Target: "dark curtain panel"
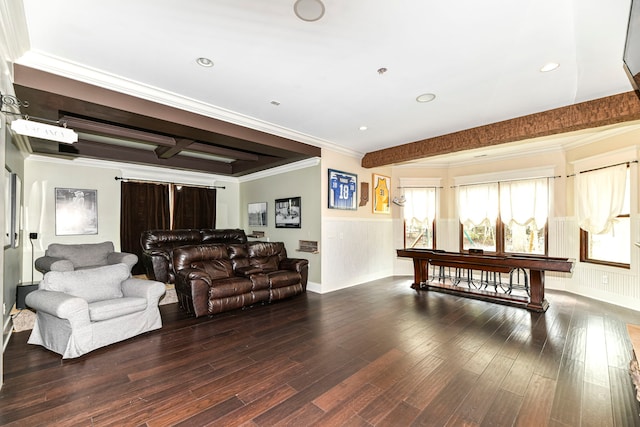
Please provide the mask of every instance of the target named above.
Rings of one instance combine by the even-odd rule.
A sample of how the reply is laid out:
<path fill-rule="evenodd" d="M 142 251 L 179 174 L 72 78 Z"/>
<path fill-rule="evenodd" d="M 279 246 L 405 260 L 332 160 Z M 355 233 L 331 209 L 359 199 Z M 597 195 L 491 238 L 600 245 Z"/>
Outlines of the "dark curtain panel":
<path fill-rule="evenodd" d="M 173 189 L 173 229 L 204 228 L 215 228 L 216 212 L 216 190 L 202 187 L 176 186 L 174 184 Z"/>
<path fill-rule="evenodd" d="M 132 274 L 145 274 L 144 268 L 141 259 L 142 249 L 140 238 L 143 231 L 154 229 L 169 229 L 170 224 L 169 203 L 169 192 L 167 184 L 158 184 L 122 181 L 121 186 L 121 227 L 120 234 L 122 251 L 136 254 L 139 260 L 132 270 Z"/>

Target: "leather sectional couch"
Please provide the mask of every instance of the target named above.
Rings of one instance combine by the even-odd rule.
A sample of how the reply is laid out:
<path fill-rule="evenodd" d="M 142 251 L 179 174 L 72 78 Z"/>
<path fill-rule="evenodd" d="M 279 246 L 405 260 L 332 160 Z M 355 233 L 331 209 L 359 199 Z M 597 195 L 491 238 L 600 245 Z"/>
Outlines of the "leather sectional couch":
<path fill-rule="evenodd" d="M 288 258 L 284 244 L 280 242 L 250 242 L 246 243 L 204 244 L 177 247 L 172 250 L 173 269 L 175 273 L 175 287 L 178 300 L 182 308 L 196 316 L 210 315 L 259 303 L 271 302 L 303 293 L 306 289 L 308 274 L 308 260 Z"/>
<path fill-rule="evenodd" d="M 243 244 L 247 242 L 247 237 L 243 229 L 180 229 L 178 230 L 149 230 L 142 233 L 141 238 L 142 254 L 141 259 L 148 278 L 166 283 L 175 283 L 175 277 L 172 262 L 171 253 L 173 249 L 181 246 L 196 245 L 204 243 L 210 244 L 217 243 L 236 243 Z"/>

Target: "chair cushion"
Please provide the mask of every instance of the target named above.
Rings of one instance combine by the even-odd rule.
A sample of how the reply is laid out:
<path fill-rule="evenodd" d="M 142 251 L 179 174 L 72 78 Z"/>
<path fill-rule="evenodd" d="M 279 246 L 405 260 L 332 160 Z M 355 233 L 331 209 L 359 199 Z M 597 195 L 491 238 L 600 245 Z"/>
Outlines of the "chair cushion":
<path fill-rule="evenodd" d="M 125 298 L 120 298 L 93 302 L 88 305 L 90 320 L 93 322 L 106 320 L 145 310 L 147 307 L 147 301 L 145 298 L 137 297 L 123 297 Z"/>
<path fill-rule="evenodd" d="M 107 257 L 109 253 L 114 252 L 114 246 L 112 242 L 108 241 L 106 242 L 91 244 L 58 244 L 54 243 L 49 245 L 46 251 L 46 255 L 57 258 L 67 259 L 71 261 L 75 268 L 93 266 L 100 266 L 107 265 Z"/>
<path fill-rule="evenodd" d="M 46 273 L 40 285 L 40 289 L 62 292 L 84 299 L 89 303 L 97 301 L 113 299 L 122 297 L 121 283 L 131 275 L 128 266 L 124 264 L 115 264 L 106 266 L 83 270 L 65 271 L 64 272 L 52 271 Z"/>

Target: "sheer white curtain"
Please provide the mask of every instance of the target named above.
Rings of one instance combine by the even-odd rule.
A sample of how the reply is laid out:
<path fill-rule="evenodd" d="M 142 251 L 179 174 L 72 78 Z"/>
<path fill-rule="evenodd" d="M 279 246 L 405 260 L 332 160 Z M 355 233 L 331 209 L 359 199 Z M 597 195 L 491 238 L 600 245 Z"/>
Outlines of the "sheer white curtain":
<path fill-rule="evenodd" d="M 431 223 L 435 217 L 435 188 L 407 188 L 403 190 L 406 201 L 404 205 L 404 218 L 407 222 L 416 221 L 423 223 Z"/>
<path fill-rule="evenodd" d="M 458 187 L 458 210 L 461 223 L 469 221 L 475 226 L 479 226 L 483 221 L 488 220 L 493 224 L 497 220 L 499 206 L 498 201 L 498 183 L 490 183 L 488 184 L 467 185 Z"/>
<path fill-rule="evenodd" d="M 513 222 L 522 226 L 526 225 L 529 221 L 534 220 L 537 229 L 543 228 L 547 221 L 549 207 L 548 206 L 548 178 L 540 178 L 538 179 L 513 181 L 500 183 L 500 213 L 502 222 L 506 224 Z"/>
<path fill-rule="evenodd" d="M 580 228 L 590 233 L 597 234 L 609 233 L 616 218 L 621 212 L 624 206 L 627 177 L 627 165 L 623 164 L 593 171 L 576 174 L 577 214 Z"/>

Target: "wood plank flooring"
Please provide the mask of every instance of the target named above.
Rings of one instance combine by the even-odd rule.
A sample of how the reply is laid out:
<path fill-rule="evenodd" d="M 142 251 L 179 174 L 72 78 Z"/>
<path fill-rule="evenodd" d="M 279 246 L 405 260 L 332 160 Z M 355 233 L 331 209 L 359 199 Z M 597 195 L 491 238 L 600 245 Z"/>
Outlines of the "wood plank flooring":
<path fill-rule="evenodd" d="M 632 351 L 625 323 L 640 324 L 640 313 L 561 292 L 547 291 L 550 308 L 543 314 L 437 292 L 413 291 L 408 278 L 388 278 L 323 295 L 310 293 L 281 302 L 199 319 L 187 318 L 175 304 L 161 306 L 164 328 L 93 352 L 78 359 L 62 361 L 58 355 L 26 343 L 29 331 L 14 334 L 4 354 L 5 382 L 0 394 L 0 424 L 31 426 L 175 426 L 274 426 L 394 426 L 417 425 L 446 426 L 640 426 L 639 407 L 628 370 Z"/>

